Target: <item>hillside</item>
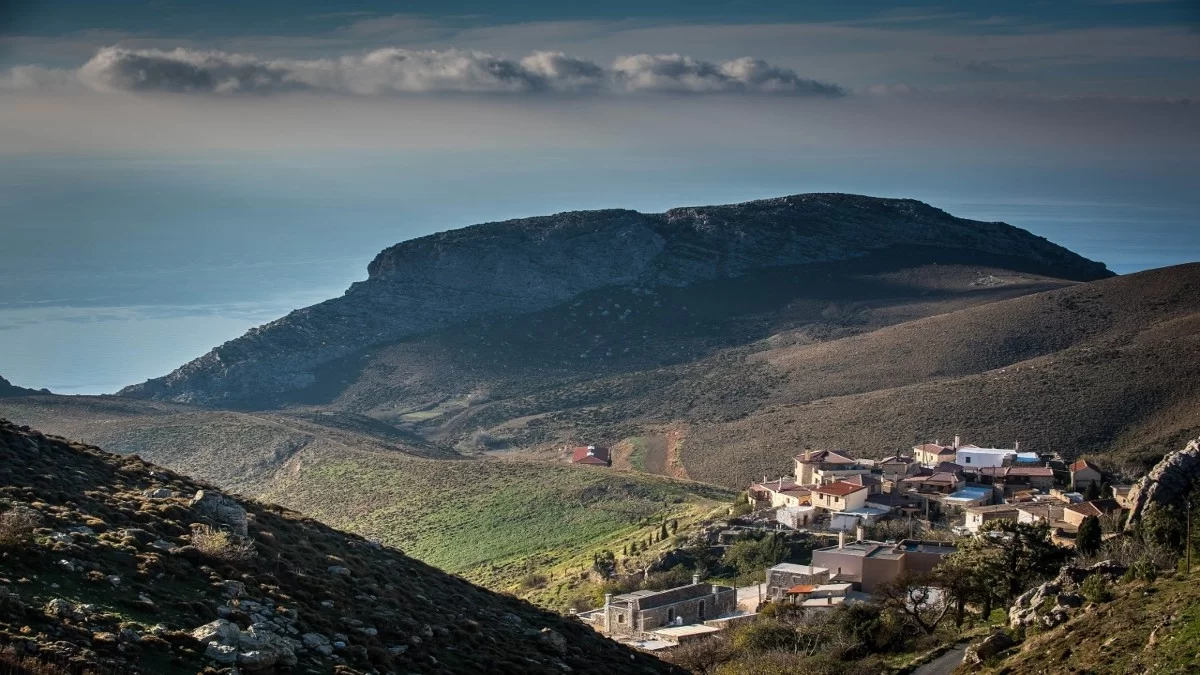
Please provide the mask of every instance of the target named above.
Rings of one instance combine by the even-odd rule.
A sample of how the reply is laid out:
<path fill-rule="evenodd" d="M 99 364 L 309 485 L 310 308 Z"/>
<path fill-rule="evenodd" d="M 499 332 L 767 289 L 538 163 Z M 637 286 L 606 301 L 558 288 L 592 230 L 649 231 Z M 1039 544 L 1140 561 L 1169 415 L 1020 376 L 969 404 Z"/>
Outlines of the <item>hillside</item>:
<path fill-rule="evenodd" d="M 1133 582 L 1112 585 L 1115 597 L 1106 603 L 1091 604 L 1083 611 L 1062 625 L 1029 638 L 1019 647 L 986 664 L 982 671 L 960 668 L 960 672 L 980 672 L 1013 675 L 1056 673 L 1122 674 L 1136 672 L 1183 675 L 1200 671 L 1200 587 L 1194 574 L 1190 577 L 1180 574 L 1151 583 Z"/>
<path fill-rule="evenodd" d="M 229 406 L 267 407 L 291 400 L 295 392 L 315 386 L 323 367 L 374 346 L 470 321 L 510 317 L 555 307 L 587 293 L 612 288 L 666 294 L 701 283 L 771 274 L 784 278 L 814 265 L 843 264 L 843 270 L 872 271 L 881 259 L 906 269 L 930 262 L 957 260 L 1065 279 L 1090 280 L 1111 275 L 1104 267 L 1011 225 L 962 220 L 921 202 L 835 194 L 809 194 L 724 206 L 680 208 L 659 215 L 617 210 L 572 213 L 479 225 L 407 241 L 381 252 L 368 268 L 368 280 L 353 285 L 344 296 L 301 310 L 254 330 L 165 376 L 121 391 L 126 396 Z M 876 263 L 859 262 L 874 255 Z"/>
<path fill-rule="evenodd" d="M 259 502 L 228 497 L 215 489 L 132 456 L 121 457 L 0 421 L 0 655 L 0 669 L 6 672 L 15 658 L 7 648 L 72 672 L 196 673 L 205 663 L 238 664 L 245 670 L 299 669 L 330 673 L 338 663 L 360 673 L 378 669 L 408 672 L 669 672 L 669 666 L 606 640 L 581 624 L 509 597 L 489 592 L 417 561 L 392 548 L 334 530 L 291 510 Z M 215 535 L 224 527 L 233 535 Z"/>
<path fill-rule="evenodd" d="M 689 520 L 734 497 L 732 493 L 708 486 L 525 459 L 440 453 L 346 414 L 227 412 L 182 405 L 107 397 L 41 396 L 9 399 L 0 405 L 0 415 L 175 468 L 196 472 L 197 477 L 306 512 L 332 525 L 397 546 L 416 558 L 499 589 L 512 588 L 526 573 L 578 557 L 588 558 L 592 549 L 643 529 L 643 521 L 667 518 Z"/>
<path fill-rule="evenodd" d="M 6 397 L 25 396 L 51 393 L 47 390 L 34 390 L 13 385 L 7 380 L 0 376 L 0 398 Z"/>

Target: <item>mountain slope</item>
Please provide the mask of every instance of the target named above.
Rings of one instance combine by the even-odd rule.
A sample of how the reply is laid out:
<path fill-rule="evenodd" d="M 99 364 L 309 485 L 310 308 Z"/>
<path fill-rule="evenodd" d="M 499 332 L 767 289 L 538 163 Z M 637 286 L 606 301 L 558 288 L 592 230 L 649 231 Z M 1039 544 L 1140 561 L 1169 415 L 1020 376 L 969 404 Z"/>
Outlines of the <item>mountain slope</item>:
<path fill-rule="evenodd" d="M 258 407 L 279 404 L 291 393 L 314 385 L 319 367 L 373 346 L 476 319 L 524 314 L 559 305 L 585 293 L 611 287 L 682 289 L 696 283 L 854 260 L 870 255 L 903 258 L 918 250 L 923 256 L 908 267 L 926 262 L 932 252 L 947 258 L 986 258 L 1007 269 L 1079 281 L 1111 275 L 1104 267 L 1030 233 L 1004 224 L 963 220 L 916 201 L 833 194 L 810 194 L 726 206 L 682 208 L 655 215 L 620 210 L 573 213 L 480 225 L 412 240 L 385 250 L 370 264 L 368 281 L 354 284 L 344 296 L 296 312 L 258 328 L 163 377 L 122 390 L 123 395 L 187 402 Z"/>
<path fill-rule="evenodd" d="M 192 673 L 206 662 L 234 658 L 248 670 L 277 665 L 332 673 L 336 661 L 361 671 L 376 668 L 410 672 L 669 672 L 670 666 L 606 640 L 582 624 L 474 586 L 385 547 L 337 531 L 280 507 L 226 497 L 210 487 L 132 457 L 123 457 L 0 422 L 0 652 L 8 645 L 56 664 L 91 665 L 98 672 Z M 237 528 L 244 522 L 249 554 L 236 536 L 219 541 L 204 537 L 204 526 Z"/>

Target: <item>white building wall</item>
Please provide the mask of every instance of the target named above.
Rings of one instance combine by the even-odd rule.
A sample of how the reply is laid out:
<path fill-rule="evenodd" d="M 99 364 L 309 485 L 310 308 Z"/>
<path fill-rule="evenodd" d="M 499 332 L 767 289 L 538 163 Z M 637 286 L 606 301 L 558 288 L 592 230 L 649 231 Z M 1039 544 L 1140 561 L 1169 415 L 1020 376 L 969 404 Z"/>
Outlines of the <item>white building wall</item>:
<path fill-rule="evenodd" d="M 956 464 L 967 469 L 989 467 L 1001 467 L 1006 457 L 1011 457 L 1017 454 L 1015 450 L 999 449 L 965 448 L 961 448 L 956 451 Z"/>

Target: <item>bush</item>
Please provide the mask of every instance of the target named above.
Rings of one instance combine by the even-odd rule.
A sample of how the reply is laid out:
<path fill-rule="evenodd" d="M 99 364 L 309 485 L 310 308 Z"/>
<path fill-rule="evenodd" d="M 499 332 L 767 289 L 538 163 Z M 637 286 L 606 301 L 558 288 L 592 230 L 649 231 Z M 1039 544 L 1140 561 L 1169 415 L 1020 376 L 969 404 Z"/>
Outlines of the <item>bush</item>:
<path fill-rule="evenodd" d="M 26 507 L 18 506 L 0 514 L 0 549 L 14 549 L 24 547 L 31 541 L 33 532 L 36 528 L 41 526 L 43 522 L 42 516 L 36 511 Z"/>
<path fill-rule="evenodd" d="M 1095 574 L 1086 578 L 1082 584 L 1081 589 L 1083 596 L 1092 602 L 1097 603 L 1107 602 L 1111 600 L 1113 596 L 1106 580 L 1098 574 Z"/>
<path fill-rule="evenodd" d="M 229 533 L 206 526 L 198 527 L 191 535 L 191 544 L 202 553 L 209 557 L 227 562 L 236 562 L 248 560 L 256 556 L 256 551 L 252 542 L 235 540 Z"/>

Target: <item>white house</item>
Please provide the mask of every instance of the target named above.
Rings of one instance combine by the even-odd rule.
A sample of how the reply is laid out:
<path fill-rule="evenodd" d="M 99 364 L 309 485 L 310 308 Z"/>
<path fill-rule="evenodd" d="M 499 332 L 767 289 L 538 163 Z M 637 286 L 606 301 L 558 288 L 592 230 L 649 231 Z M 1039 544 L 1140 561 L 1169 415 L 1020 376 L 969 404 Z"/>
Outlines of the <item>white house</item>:
<path fill-rule="evenodd" d="M 955 463 L 961 466 L 967 471 L 988 467 L 1002 467 L 1006 458 L 1015 457 L 1019 453 L 1014 449 L 959 447 L 955 453 Z"/>

